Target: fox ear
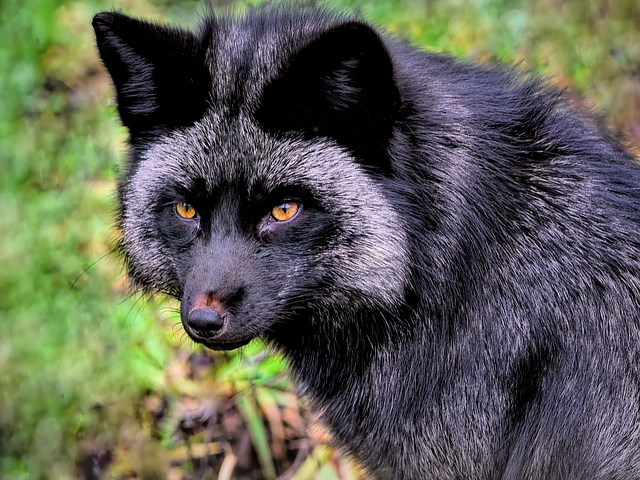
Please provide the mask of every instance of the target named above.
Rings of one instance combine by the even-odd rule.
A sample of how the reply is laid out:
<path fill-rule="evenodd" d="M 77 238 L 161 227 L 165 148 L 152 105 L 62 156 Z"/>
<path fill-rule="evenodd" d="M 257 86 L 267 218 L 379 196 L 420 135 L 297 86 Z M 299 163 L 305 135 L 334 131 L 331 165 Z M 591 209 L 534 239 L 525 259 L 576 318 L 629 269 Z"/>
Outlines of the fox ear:
<path fill-rule="evenodd" d="M 291 59 L 284 72 L 265 88 L 261 102 L 256 112 L 257 121 L 268 131 L 275 134 L 293 131 L 301 132 L 308 138 L 320 135 L 332 138 L 353 152 L 363 163 L 382 168 L 388 167 L 386 147 L 392 132 L 393 122 L 400 105 L 400 97 L 394 80 L 392 63 L 379 35 L 369 27 L 359 22 L 351 22 L 333 28 L 311 43 Z"/>
<path fill-rule="evenodd" d="M 210 73 L 206 65 L 205 56 L 206 45 L 193 33 L 178 29 L 156 25 L 134 19 L 116 12 L 106 12 L 95 15 L 93 22 L 99 52 L 115 86 L 119 113 L 123 123 L 134 134 L 152 134 L 156 131 L 188 125 L 201 118 L 208 106 L 212 82 Z"/>

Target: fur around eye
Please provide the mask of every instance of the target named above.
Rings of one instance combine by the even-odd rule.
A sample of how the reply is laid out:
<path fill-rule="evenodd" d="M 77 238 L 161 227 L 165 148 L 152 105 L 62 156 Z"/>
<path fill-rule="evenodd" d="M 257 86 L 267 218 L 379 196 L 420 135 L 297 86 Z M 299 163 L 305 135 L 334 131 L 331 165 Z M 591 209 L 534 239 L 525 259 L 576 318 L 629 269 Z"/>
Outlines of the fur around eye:
<path fill-rule="evenodd" d="M 284 202 L 279 205 L 274 207 L 271 211 L 271 215 L 275 221 L 281 222 L 288 221 L 296 216 L 300 208 L 300 204 L 293 202 Z"/>
<path fill-rule="evenodd" d="M 178 216 L 184 219 L 193 219 L 197 213 L 194 207 L 189 204 L 185 202 L 177 202 L 176 205 L 175 210 Z"/>

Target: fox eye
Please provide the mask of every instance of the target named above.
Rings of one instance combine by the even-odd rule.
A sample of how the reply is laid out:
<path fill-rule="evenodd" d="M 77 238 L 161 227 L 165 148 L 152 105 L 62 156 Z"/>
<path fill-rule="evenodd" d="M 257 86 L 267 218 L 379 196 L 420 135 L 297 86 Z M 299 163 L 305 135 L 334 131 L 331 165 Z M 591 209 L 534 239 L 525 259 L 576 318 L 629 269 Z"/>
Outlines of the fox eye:
<path fill-rule="evenodd" d="M 295 217 L 299 210 L 300 206 L 298 203 L 292 202 L 284 202 L 279 205 L 274 207 L 271 212 L 271 216 L 277 221 L 283 222 L 291 219 Z"/>
<path fill-rule="evenodd" d="M 186 219 L 193 219 L 196 215 L 196 211 L 194 207 L 187 203 L 183 202 L 177 202 L 176 205 L 176 212 L 179 217 Z"/>

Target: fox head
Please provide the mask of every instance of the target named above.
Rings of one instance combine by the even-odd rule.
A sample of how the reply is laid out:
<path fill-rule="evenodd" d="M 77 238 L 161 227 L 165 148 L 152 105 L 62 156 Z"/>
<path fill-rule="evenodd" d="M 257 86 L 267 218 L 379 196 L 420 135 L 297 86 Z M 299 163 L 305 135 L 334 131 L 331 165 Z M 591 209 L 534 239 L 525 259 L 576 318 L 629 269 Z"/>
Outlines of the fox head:
<path fill-rule="evenodd" d="M 118 185 L 117 229 L 121 234 L 119 246 L 132 281 L 145 292 L 165 292 L 181 301 L 181 319 L 190 338 L 213 349 L 232 349 L 262 335 L 294 335 L 301 322 L 332 312 L 336 326 L 363 309 L 391 309 L 401 301 L 408 277 L 406 222 L 395 201 L 401 187 L 394 187 L 391 145 L 402 104 L 390 58 L 381 36 L 364 23 L 345 17 L 315 10 L 289 11 L 260 8 L 237 20 L 207 16 L 197 32 L 152 24 L 112 12 L 97 14 L 93 23 L 101 56 L 114 82 L 119 116 L 130 132 L 129 156 Z"/>

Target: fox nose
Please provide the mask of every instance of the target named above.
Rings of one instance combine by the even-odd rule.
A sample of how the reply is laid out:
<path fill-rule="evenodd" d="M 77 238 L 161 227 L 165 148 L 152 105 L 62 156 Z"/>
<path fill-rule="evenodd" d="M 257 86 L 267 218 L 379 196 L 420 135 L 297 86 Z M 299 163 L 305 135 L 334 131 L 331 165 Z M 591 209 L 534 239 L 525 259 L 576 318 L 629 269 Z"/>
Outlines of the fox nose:
<path fill-rule="evenodd" d="M 189 314 L 187 320 L 190 328 L 194 334 L 204 339 L 213 337 L 224 325 L 224 316 L 214 308 L 208 307 L 200 307 L 192 310 Z"/>

